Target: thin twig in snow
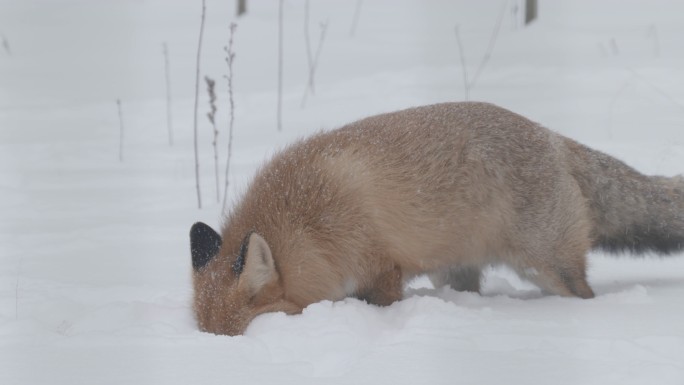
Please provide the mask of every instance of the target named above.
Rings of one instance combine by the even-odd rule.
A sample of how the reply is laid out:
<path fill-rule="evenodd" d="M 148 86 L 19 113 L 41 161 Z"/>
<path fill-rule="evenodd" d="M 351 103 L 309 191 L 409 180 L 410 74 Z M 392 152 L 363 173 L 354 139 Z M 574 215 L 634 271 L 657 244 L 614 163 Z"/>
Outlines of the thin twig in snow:
<path fill-rule="evenodd" d="M 313 56 L 311 48 L 310 36 L 309 29 L 309 17 L 310 13 L 309 0 L 305 0 L 304 24 L 304 34 L 307 57 L 308 68 L 310 69 L 313 64 Z"/>
<path fill-rule="evenodd" d="M 632 75 L 643 83 L 651 88 L 657 93 L 672 104 L 680 109 L 684 110 L 684 105 L 675 98 L 670 95 L 661 88 L 652 83 L 643 76 L 631 68 L 627 68 L 628 71 L 632 73 Z"/>
<path fill-rule="evenodd" d="M 215 176 L 216 198 L 218 204 L 220 201 L 219 175 L 218 162 L 218 138 L 219 132 L 216 125 L 215 117 L 217 109 L 216 106 L 215 81 L 207 76 L 205 76 L 205 80 L 209 97 L 210 110 L 207 114 L 208 119 L 212 125 L 213 131 L 213 138 L 212 145 L 214 149 Z"/>
<path fill-rule="evenodd" d="M 308 25 L 309 23 L 309 1 L 307 0 L 305 4 L 305 39 L 307 51 L 307 56 L 309 68 L 308 80 L 303 95 L 301 103 L 302 109 L 305 105 L 307 100 L 308 93 L 315 94 L 315 74 L 322 47 L 326 35 L 328 24 L 328 20 L 324 23 L 320 23 L 321 32 L 315 55 L 312 55 L 310 42 Z"/>
<path fill-rule="evenodd" d="M 202 208 L 200 184 L 199 167 L 198 140 L 198 114 L 199 92 L 200 66 L 201 50 L 202 44 L 206 10 L 206 4 L 205 0 L 202 0 L 202 8 L 200 29 L 196 63 L 196 77 L 194 111 L 194 144 L 195 166 L 196 186 L 198 209 Z"/>
<path fill-rule="evenodd" d="M 282 131 L 282 101 L 283 79 L 283 0 L 279 0 L 279 8 L 278 31 L 278 85 L 277 108 L 277 127 L 278 131 Z"/>
<path fill-rule="evenodd" d="M 229 184 L 229 176 L 230 164 L 232 153 L 233 130 L 234 124 L 234 110 L 235 108 L 233 94 L 233 62 L 236 54 L 233 51 L 233 39 L 237 24 L 231 22 L 230 29 L 229 44 L 224 49 L 226 53 L 226 60 L 228 68 L 228 75 L 225 76 L 228 82 L 228 88 L 230 112 L 228 139 L 228 151 L 225 172 L 225 181 L 223 203 L 222 208 L 222 212 L 225 212 L 226 208 Z"/>
<path fill-rule="evenodd" d="M 507 7 L 507 2 L 503 2 L 502 8 L 500 12 L 492 34 L 489 41 L 486 51 L 471 80 L 468 80 L 466 68 L 466 62 L 464 50 L 460 34 L 459 26 L 456 26 L 455 32 L 459 50 L 459 53 L 463 70 L 464 84 L 465 100 L 469 99 L 470 90 L 473 88 L 490 59 L 500 31 Z"/>
<path fill-rule="evenodd" d="M 455 32 L 458 45 L 459 53 L 459 58 L 460 56 L 463 78 L 464 89 L 465 95 L 465 101 L 469 100 L 469 86 L 468 79 L 466 62 L 465 57 L 463 46 L 459 30 L 458 24 L 455 28 Z"/>
<path fill-rule="evenodd" d="M 319 23 L 321 33 L 316 51 L 310 72 L 309 80 L 311 92 L 314 93 L 314 84 L 315 74 L 320 56 L 322 50 L 322 46 L 326 36 L 327 28 L 328 30 L 329 21 Z"/>
<path fill-rule="evenodd" d="M 498 19 L 484 55 L 473 77 L 470 82 L 470 88 L 472 88 L 476 83 L 480 75 L 490 59 L 495 45 L 498 38 L 499 33 L 505 14 L 507 6 L 507 2 L 504 2 L 501 11 L 500 11 Z"/>
<path fill-rule="evenodd" d="M 650 88 L 663 98 L 671 103 L 671 104 L 684 111 L 684 105 L 665 91 L 651 82 L 632 68 L 624 68 L 631 74 L 631 78 L 625 81 L 625 82 L 611 100 L 609 108 L 609 137 L 612 137 L 613 133 L 613 111 L 616 103 L 628 87 L 632 85 L 631 80 L 635 79 L 639 81 Z"/>

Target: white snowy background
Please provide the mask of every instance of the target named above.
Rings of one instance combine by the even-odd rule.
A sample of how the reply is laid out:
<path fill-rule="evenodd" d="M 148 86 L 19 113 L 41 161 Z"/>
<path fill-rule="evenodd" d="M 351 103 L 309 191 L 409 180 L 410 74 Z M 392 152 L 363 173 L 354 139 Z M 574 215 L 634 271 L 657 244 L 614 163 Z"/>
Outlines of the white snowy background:
<path fill-rule="evenodd" d="M 0 335 L 0 384 L 241 384 L 264 383 L 315 384 L 684 384 L 684 256 L 666 258 L 590 255 L 589 279 L 598 296 L 590 300 L 547 296 L 502 268 L 488 270 L 482 295 L 431 287 L 425 278 L 410 285 L 403 301 L 382 309 L 354 299 L 313 304 L 300 315 L 269 314 L 257 318 L 243 336 L 230 338 L 198 332 L 191 310 L 191 272 L 188 235 L 190 224 L 200 219 L 217 228 L 221 222 L 221 205 L 215 202 L 211 127 L 205 115 L 209 108 L 204 83 L 200 93 L 200 156 L 204 209 L 196 208 L 192 138 L 195 64 L 201 7 L 200 0 L 0 0 Z M 353 35 L 357 0 L 311 0 L 309 33 L 313 50 L 319 42 L 321 21 L 329 23 L 316 72 L 315 93 L 301 106 L 308 75 L 304 29 L 304 0 L 284 0 L 283 132 L 276 131 L 278 1 L 250 0 L 248 14 L 236 20 L 234 0 L 208 0 L 201 73 L 217 79 L 222 176 L 226 154 L 228 111 L 225 53 L 230 23 L 236 21 L 234 74 L 236 115 L 229 198 L 234 203 L 259 165 L 282 146 L 318 130 L 334 128 L 367 115 L 436 102 L 464 100 L 463 70 L 455 33 L 458 24 L 468 76 L 472 77 L 486 52 L 499 18 L 503 18 L 489 61 L 470 91 L 470 99 L 492 102 L 522 114 L 558 132 L 620 158 L 647 174 L 676 175 L 684 170 L 684 2 L 657 0 L 540 0 L 538 21 L 523 29 L 513 11 L 518 1 L 414 0 L 363 0 Z M 168 146 L 163 42 L 169 46 L 174 145 Z M 123 162 L 119 162 L 119 122 L 116 100 L 121 99 L 124 124 Z"/>

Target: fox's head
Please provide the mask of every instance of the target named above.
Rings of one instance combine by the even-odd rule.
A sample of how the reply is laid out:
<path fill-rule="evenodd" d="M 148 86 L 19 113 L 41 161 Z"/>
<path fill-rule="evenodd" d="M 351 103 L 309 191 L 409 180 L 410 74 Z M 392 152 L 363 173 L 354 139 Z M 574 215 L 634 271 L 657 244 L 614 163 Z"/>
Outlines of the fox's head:
<path fill-rule="evenodd" d="M 198 222 L 192 226 L 190 234 L 194 290 L 194 309 L 199 328 L 203 331 L 219 334 L 238 335 L 243 333 L 252 319 L 261 313 L 282 311 L 291 314 L 301 312 L 301 307 L 285 300 L 283 287 L 269 245 L 263 237 L 254 232 L 223 240 L 220 235 L 204 223 Z"/>

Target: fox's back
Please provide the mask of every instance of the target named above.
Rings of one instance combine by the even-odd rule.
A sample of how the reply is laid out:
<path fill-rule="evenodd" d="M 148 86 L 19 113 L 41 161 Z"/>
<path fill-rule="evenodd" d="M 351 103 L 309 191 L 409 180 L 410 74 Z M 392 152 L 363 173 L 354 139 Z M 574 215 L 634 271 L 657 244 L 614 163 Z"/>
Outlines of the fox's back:
<path fill-rule="evenodd" d="M 315 229 L 315 233 L 334 239 L 336 234 L 347 239 L 356 232 L 373 233 L 373 239 L 407 271 L 421 271 L 453 262 L 455 257 L 467 263 L 469 258 L 480 263 L 483 255 L 500 255 L 499 249 L 509 249 L 521 212 L 530 208 L 530 203 L 540 204 L 534 195 L 538 194 L 548 201 L 561 172 L 559 147 L 560 137 L 516 114 L 492 105 L 483 103 L 445 103 L 386 114 L 364 119 L 333 131 L 319 134 L 282 151 L 261 171 L 254 184 L 268 194 L 261 201 L 278 201 L 280 206 L 268 212 L 289 212 L 289 222 Z M 273 190 L 263 189 L 270 184 Z M 465 236 L 475 233 L 477 237 Z"/>

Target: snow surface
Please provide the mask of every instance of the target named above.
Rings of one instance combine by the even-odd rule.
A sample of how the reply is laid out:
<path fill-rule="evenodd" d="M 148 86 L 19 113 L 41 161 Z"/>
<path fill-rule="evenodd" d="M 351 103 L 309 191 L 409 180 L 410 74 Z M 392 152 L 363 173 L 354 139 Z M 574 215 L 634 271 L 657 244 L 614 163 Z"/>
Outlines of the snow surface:
<path fill-rule="evenodd" d="M 198 219 L 219 228 L 222 206 L 213 201 L 213 158 L 206 92 L 202 86 L 200 108 L 202 189 L 206 208 L 196 209 L 191 128 L 200 1 L 162 0 L 1 0 L 0 33 L 10 50 L 0 49 L 0 384 L 272 383 L 443 384 L 684 384 L 684 258 L 591 257 L 590 282 L 598 295 L 592 301 L 548 296 L 503 268 L 488 270 L 482 295 L 432 288 L 424 277 L 407 288 L 406 299 L 383 309 L 353 299 L 313 304 L 300 315 L 267 314 L 256 319 L 243 336 L 230 338 L 198 332 L 192 313 L 188 229 Z M 563 134 L 619 157 L 646 173 L 677 175 L 684 164 L 684 123 L 684 2 L 660 0 L 540 1 L 540 19 L 529 28 L 520 28 L 511 12 L 516 1 L 363 0 L 356 33 L 351 36 L 356 0 L 311 1 L 310 33 L 314 49 L 319 40 L 319 22 L 330 22 L 316 75 L 316 92 L 300 107 L 308 73 L 304 40 L 304 1 L 285 0 L 283 133 L 276 131 L 277 1 L 249 1 L 249 14 L 237 21 L 235 75 L 236 118 L 230 196 L 234 202 L 258 166 L 279 147 L 320 129 L 330 129 L 368 115 L 416 105 L 464 99 L 463 75 L 454 30 L 458 24 L 470 76 L 476 72 L 500 13 L 504 9 L 503 23 L 490 60 L 470 92 L 471 99 L 493 102 L 527 116 Z M 209 0 L 201 73 L 217 78 L 222 165 L 226 156 L 227 90 L 223 49 L 235 6 L 232 1 Z M 168 146 L 162 42 L 169 44 L 173 96 L 174 146 Z M 123 163 L 118 161 L 119 129 L 116 100 L 122 101 L 125 130 Z"/>

